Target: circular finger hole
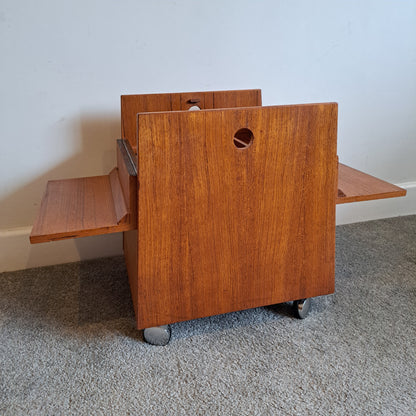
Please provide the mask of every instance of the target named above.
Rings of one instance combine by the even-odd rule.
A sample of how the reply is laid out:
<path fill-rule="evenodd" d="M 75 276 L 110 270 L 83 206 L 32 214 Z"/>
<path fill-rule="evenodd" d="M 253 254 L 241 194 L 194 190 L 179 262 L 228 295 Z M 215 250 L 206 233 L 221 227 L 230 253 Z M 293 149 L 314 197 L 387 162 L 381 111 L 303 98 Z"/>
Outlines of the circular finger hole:
<path fill-rule="evenodd" d="M 189 111 L 197 111 L 202 109 L 198 106 L 196 105 L 195 105 L 191 106 L 188 110 Z"/>
<path fill-rule="evenodd" d="M 239 149 L 248 148 L 251 144 L 254 138 L 252 131 L 246 128 L 242 128 L 237 131 L 234 136 L 233 141 L 234 145 Z"/>

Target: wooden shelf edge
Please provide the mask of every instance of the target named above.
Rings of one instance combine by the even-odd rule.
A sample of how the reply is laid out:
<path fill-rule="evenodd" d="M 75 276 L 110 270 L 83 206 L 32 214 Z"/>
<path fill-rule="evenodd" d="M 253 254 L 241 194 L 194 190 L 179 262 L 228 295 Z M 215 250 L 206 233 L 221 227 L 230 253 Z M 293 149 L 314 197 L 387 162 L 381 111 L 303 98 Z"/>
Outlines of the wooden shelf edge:
<path fill-rule="evenodd" d="M 120 224 L 122 225 L 111 226 L 103 228 L 97 228 L 80 230 L 72 232 L 61 232 L 45 234 L 35 234 L 31 233 L 29 239 L 31 244 L 33 244 L 63 240 L 83 237 L 115 233 L 118 232 L 128 231 L 136 228 L 132 224 Z"/>
<path fill-rule="evenodd" d="M 390 198 L 401 197 L 406 195 L 406 190 L 397 186 L 360 171 L 343 164 L 339 163 L 338 176 L 338 195 L 336 199 L 336 204 L 340 204 Z"/>
<path fill-rule="evenodd" d="M 406 196 L 406 190 L 401 190 L 403 191 L 395 191 L 395 192 L 375 194 L 367 195 L 344 197 L 337 197 L 336 202 L 336 204 L 342 204 L 356 202 L 361 202 L 373 200 L 386 199 Z"/>

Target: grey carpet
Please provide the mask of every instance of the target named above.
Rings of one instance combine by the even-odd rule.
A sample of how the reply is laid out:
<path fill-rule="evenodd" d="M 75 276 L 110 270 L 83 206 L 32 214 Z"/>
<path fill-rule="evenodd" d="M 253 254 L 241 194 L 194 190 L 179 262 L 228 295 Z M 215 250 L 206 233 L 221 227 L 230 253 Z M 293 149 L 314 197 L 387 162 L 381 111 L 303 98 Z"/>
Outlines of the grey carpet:
<path fill-rule="evenodd" d="M 154 347 L 143 342 L 142 334 L 134 329 L 134 319 L 123 259 L 118 257 L 0 274 L 0 415 L 273 415 L 416 415 L 416 216 L 398 218 L 337 227 L 336 291 L 334 295 L 314 299 L 313 310 L 308 318 L 302 321 L 293 318 L 288 304 L 256 309 L 173 325 L 172 341 L 167 347 Z"/>

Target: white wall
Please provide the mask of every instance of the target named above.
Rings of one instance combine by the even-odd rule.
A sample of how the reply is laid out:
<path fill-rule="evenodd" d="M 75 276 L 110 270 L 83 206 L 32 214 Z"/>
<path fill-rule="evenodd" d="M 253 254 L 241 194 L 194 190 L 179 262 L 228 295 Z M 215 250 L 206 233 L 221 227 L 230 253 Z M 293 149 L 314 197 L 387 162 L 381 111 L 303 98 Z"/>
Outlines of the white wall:
<path fill-rule="evenodd" d="M 57 1 L 1 0 L 0 8 L 0 271 L 68 261 L 121 252 L 120 237 L 114 236 L 30 246 L 27 239 L 47 180 L 107 173 L 115 164 L 115 140 L 119 135 L 119 95 L 127 93 L 171 92 L 228 89 L 262 88 L 264 105 L 332 101 L 339 102 L 339 132 L 338 151 L 341 161 L 395 183 L 408 183 L 409 193 L 414 194 L 416 178 L 416 2 L 412 0 L 338 0 L 246 1 L 150 0 L 99 1 L 87 0 Z M 373 202 L 364 214 L 358 204 L 344 206 L 339 212 L 338 222 L 345 222 L 416 212 L 415 200 L 403 198 L 401 203 L 386 208 L 385 201 Z"/>

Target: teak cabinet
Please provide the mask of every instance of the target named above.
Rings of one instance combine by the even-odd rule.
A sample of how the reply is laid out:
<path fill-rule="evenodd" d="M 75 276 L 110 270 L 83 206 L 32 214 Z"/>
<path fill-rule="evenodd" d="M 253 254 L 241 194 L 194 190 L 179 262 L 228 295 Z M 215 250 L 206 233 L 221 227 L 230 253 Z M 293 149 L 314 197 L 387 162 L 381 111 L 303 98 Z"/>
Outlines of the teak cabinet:
<path fill-rule="evenodd" d="M 121 97 L 121 139 L 117 141 L 117 166 L 108 175 L 49 182 L 30 239 L 34 243 L 123 231 L 123 246 L 138 329 L 145 329 L 145 339 L 154 344 L 166 344 L 171 336 L 167 325 L 175 322 L 294 300 L 295 313 L 302 318 L 309 312 L 310 298 L 334 292 L 335 270 L 335 206 L 339 203 L 403 196 L 405 190 L 337 162 L 337 103 L 331 103 L 262 107 L 260 90 L 243 90 L 168 94 L 126 95 Z"/>

